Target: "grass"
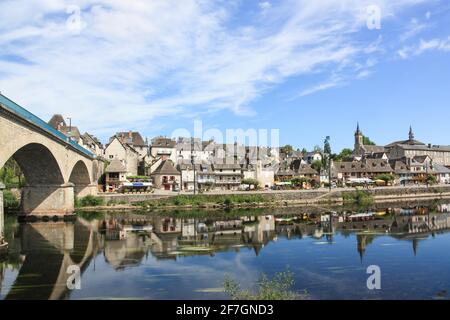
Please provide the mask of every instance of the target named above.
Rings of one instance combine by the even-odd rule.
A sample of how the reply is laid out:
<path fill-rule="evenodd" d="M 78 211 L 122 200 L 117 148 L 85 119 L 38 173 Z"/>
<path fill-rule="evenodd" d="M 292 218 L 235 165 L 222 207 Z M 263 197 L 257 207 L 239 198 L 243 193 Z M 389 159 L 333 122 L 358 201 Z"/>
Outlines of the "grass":
<path fill-rule="evenodd" d="M 170 198 L 154 200 L 136 203 L 136 205 L 146 207 L 182 206 L 198 206 L 215 204 L 220 205 L 224 205 L 230 207 L 236 204 L 240 204 L 263 203 L 270 202 L 267 198 L 262 195 L 178 195 Z"/>

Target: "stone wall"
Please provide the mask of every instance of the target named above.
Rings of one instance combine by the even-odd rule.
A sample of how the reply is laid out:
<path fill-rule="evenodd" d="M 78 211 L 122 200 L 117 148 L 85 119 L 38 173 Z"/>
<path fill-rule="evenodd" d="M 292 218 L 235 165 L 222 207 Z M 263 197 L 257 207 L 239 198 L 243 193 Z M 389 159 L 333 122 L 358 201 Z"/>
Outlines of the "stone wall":
<path fill-rule="evenodd" d="M 233 194 L 246 195 L 256 194 L 264 197 L 269 201 L 282 201 L 308 204 L 334 202 L 338 203 L 343 201 L 343 194 L 353 192 L 357 189 L 334 189 L 331 193 L 327 190 L 308 190 L 288 191 L 256 192 L 236 192 Z M 373 195 L 375 200 L 397 200 L 419 198 L 450 198 L 450 185 L 448 186 L 439 186 L 427 188 L 425 186 L 421 187 L 395 187 L 370 189 L 366 190 Z M 168 195 L 142 194 L 99 194 L 100 197 L 104 199 L 106 203 L 111 202 L 133 203 L 138 202 L 172 197 L 178 194 Z M 217 196 L 214 194 L 210 194 L 211 197 Z M 202 194 L 207 196 L 209 194 Z"/>

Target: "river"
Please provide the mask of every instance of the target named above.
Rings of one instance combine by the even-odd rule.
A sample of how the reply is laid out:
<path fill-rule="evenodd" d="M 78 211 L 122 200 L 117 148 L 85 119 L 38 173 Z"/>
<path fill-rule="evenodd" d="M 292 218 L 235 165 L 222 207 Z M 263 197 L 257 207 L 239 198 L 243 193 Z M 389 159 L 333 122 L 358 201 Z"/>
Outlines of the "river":
<path fill-rule="evenodd" d="M 210 212 L 206 214 L 192 211 L 167 212 L 158 214 L 133 212 L 113 213 L 94 213 L 80 212 L 74 222 L 50 222 L 19 223 L 13 215 L 5 218 L 5 236 L 9 246 L 9 253 L 0 257 L 0 299 L 227 299 L 222 289 L 225 275 L 239 282 L 243 288 L 252 288 L 263 273 L 272 276 L 279 271 L 290 270 L 295 276 L 294 290 L 302 293 L 306 290 L 310 299 L 447 299 L 450 289 L 450 203 L 436 203 L 358 210 L 317 208 L 306 212 L 300 208 Z M 381 289 L 370 290 L 367 286 L 367 267 L 377 265 L 381 272 Z M 73 269 L 80 271 L 79 288 L 68 288 L 67 283 Z"/>

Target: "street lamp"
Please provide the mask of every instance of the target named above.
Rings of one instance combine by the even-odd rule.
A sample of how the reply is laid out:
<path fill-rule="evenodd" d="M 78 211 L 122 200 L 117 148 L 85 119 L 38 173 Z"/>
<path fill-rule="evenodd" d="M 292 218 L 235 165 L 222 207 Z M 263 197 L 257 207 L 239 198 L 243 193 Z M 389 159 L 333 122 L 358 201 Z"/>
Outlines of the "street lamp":
<path fill-rule="evenodd" d="M 196 174 L 195 161 L 195 157 L 193 152 L 194 150 L 194 139 L 192 136 L 191 141 L 191 163 L 193 167 L 194 183 L 194 195 L 196 195 Z"/>

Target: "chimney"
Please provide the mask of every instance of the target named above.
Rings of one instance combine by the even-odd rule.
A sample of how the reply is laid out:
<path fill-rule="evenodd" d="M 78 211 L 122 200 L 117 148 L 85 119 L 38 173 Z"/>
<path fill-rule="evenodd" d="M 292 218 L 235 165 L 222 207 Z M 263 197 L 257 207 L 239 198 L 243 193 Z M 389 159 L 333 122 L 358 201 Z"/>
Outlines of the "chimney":
<path fill-rule="evenodd" d="M 132 138 L 132 131 L 130 130 L 128 135 L 131 140 Z"/>

